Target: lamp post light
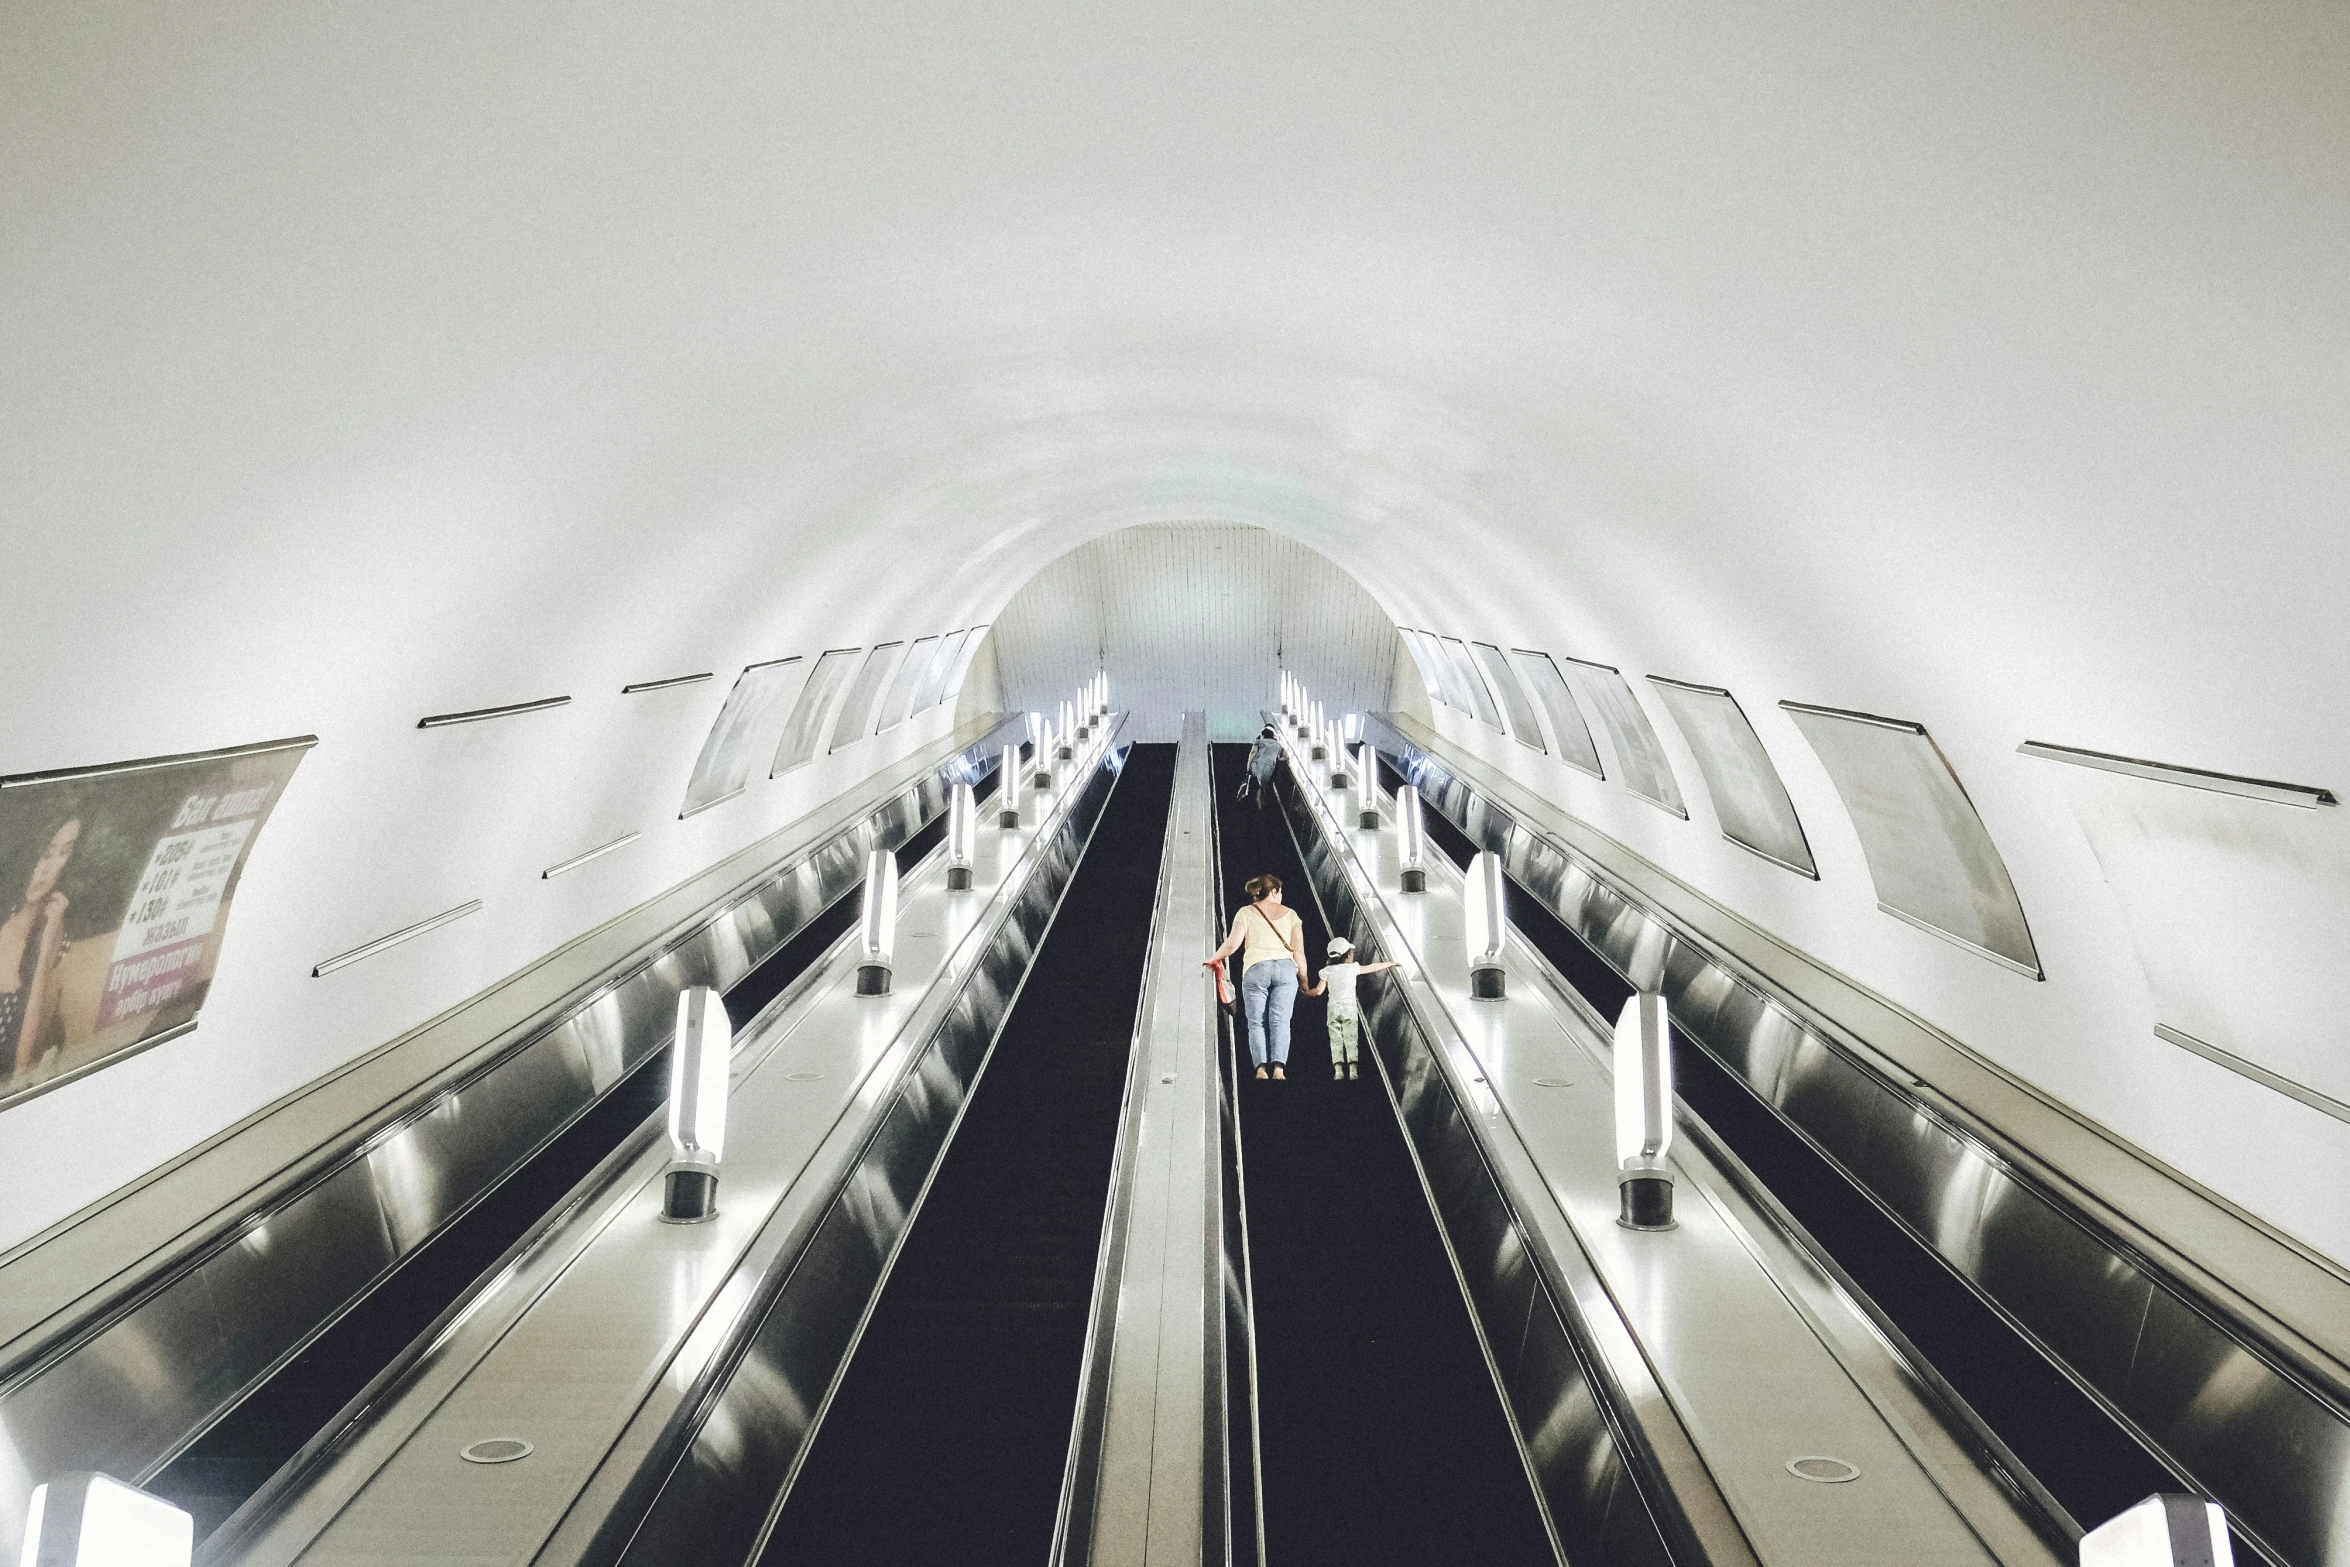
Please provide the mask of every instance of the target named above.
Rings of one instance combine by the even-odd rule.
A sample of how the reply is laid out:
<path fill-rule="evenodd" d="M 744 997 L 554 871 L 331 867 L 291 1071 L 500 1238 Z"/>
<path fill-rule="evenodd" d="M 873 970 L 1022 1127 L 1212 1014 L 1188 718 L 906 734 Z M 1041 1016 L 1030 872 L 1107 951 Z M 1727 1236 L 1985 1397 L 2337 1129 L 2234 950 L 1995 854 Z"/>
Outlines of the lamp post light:
<path fill-rule="evenodd" d="M 1000 829 L 1017 829 L 1021 824 L 1021 795 L 1022 773 L 1020 753 L 1017 745 L 1007 745 L 1003 749 L 998 778 L 998 824 Z"/>
<path fill-rule="evenodd" d="M 887 995 L 891 989 L 894 965 L 894 943 L 897 914 L 899 872 L 894 852 L 877 848 L 869 853 L 860 910 L 859 949 L 856 989 L 858 996 Z"/>
<path fill-rule="evenodd" d="M 1356 824 L 1359 828 L 1375 830 L 1381 823 L 1367 743 L 1357 742 L 1354 770 L 1358 811 Z"/>
<path fill-rule="evenodd" d="M 1350 787 L 1350 778 L 1347 750 L 1338 726 L 1334 724 L 1325 737 L 1332 761 L 1331 783 L 1334 790 L 1344 791 Z"/>
<path fill-rule="evenodd" d="M 1049 722 L 1044 725 L 1043 733 L 1034 754 L 1033 784 L 1039 790 L 1050 790 L 1055 782 L 1054 757 L 1058 747 L 1052 726 Z"/>
<path fill-rule="evenodd" d="M 1058 727 L 1052 732 L 1057 736 L 1056 759 L 1072 759 L 1074 755 L 1074 738 L 1075 730 L 1073 704 L 1066 700 L 1060 702 Z"/>
<path fill-rule="evenodd" d="M 57 1476 L 34 1487 L 25 1524 L 22 1558 L 23 1567 L 188 1567 L 193 1553 L 193 1516 L 166 1500 L 99 1472 L 77 1471 Z"/>
<path fill-rule="evenodd" d="M 1480 852 L 1470 864 L 1464 888 L 1464 935 L 1469 961 L 1472 998 L 1482 1000 L 1502 999 L 1506 994 L 1506 973 L 1501 963 L 1507 934 L 1506 881 L 1500 857 L 1491 850 Z"/>
<path fill-rule="evenodd" d="M 1673 1180 L 1666 1160 L 1672 1143 L 1674 1091 L 1669 1009 L 1663 995 L 1643 990 L 1627 1000 L 1615 1025 L 1613 1051 L 1613 1101 L 1620 1204 L 1619 1225 L 1632 1230 L 1653 1231 L 1673 1229 Z"/>
<path fill-rule="evenodd" d="M 1308 733 L 1311 743 L 1310 760 L 1325 760 L 1328 754 L 1325 742 L 1326 728 L 1323 717 L 1322 703 L 1318 700 L 1312 703 L 1309 714 Z"/>
<path fill-rule="evenodd" d="M 947 835 L 948 860 L 947 883 L 949 890 L 967 890 L 973 886 L 973 861 L 976 845 L 976 820 L 977 808 L 975 792 L 968 782 L 959 782 L 954 787 L 949 800 Z"/>
<path fill-rule="evenodd" d="M 1419 792 L 1414 785 L 1406 784 L 1398 789 L 1396 797 L 1400 891 L 1407 893 L 1424 893 L 1426 889 L 1426 835 Z"/>
<path fill-rule="evenodd" d="M 1027 715 L 1028 738 L 1034 755 L 1041 757 L 1045 728 L 1045 721 L 1040 711 L 1030 710 Z"/>
<path fill-rule="evenodd" d="M 2223 1508 L 2198 1496 L 2160 1493 L 2147 1497 L 2085 1535 L 2079 1542 L 2079 1567 L 2233 1567 L 2232 1545 Z"/>
<path fill-rule="evenodd" d="M 672 1051 L 667 1126 L 672 1158 L 665 1172 L 662 1219 L 675 1223 L 698 1223 L 713 1217 L 726 1127 L 732 1028 L 717 990 L 698 984 L 679 992 Z"/>

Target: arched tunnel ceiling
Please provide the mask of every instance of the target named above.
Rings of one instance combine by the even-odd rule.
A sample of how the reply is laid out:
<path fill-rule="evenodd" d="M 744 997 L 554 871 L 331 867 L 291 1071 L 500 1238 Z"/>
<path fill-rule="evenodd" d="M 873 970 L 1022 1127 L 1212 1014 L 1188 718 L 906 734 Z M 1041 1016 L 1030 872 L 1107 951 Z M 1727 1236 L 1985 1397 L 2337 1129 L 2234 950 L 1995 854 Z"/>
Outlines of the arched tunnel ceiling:
<path fill-rule="evenodd" d="M 0 512 L 7 525 L 8 773 L 316 732 L 323 742 L 256 863 L 209 1032 L 276 1064 L 210 1090 L 160 1142 L 178 1147 L 804 809 L 677 825 L 639 871 L 482 935 L 465 965 L 323 1000 L 294 981 L 337 927 L 382 928 L 536 864 L 501 828 L 552 777 L 580 823 L 663 816 L 708 711 L 585 710 L 448 755 L 423 749 L 416 715 L 624 682 L 987 622 L 1046 563 L 1121 526 L 1202 518 L 1274 529 L 1352 572 L 1392 619 L 1734 688 L 1811 821 L 1834 796 L 1771 703 L 1792 697 L 1930 722 L 2008 858 L 2053 976 L 2039 991 L 1910 950 L 1873 924 L 1854 849 L 1825 835 L 1823 885 L 1789 890 L 1607 795 L 1574 802 L 1607 831 L 2182 1163 L 2234 1085 L 2145 1045 L 2150 1006 L 2096 865 L 2053 784 L 2012 749 L 2033 737 L 2326 786 L 2350 780 L 2340 599 L 2350 470 L 2350 19 L 2337 7 L 1601 6 L 344 6 L 139 12 L 42 0 L 0 18 Z M 2350 1171 L 2339 1123 L 2256 1107 L 2228 1111 L 2273 1153 L 2272 1179 L 2205 1152 L 2194 1171 L 2347 1254 L 2350 1228 L 2283 1189 Z M 0 1118 L 19 1148 L 71 1143 L 100 1103 L 65 1091 Z M 62 1212 L 161 1149 L 143 1133 L 43 1198 Z M 210 1080 L 202 1057 L 141 1066 L 146 1094 Z"/>

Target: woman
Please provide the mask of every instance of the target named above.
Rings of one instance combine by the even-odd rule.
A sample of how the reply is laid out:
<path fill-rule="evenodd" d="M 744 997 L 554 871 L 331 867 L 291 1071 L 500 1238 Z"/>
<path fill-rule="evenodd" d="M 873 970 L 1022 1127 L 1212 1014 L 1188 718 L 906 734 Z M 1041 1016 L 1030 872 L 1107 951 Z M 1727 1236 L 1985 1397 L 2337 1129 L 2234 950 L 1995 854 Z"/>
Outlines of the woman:
<path fill-rule="evenodd" d="M 12 1079 L 30 1071 L 55 1016 L 59 962 L 64 950 L 63 924 L 68 898 L 57 888 L 83 831 L 79 817 L 70 817 L 54 828 L 30 871 L 21 903 L 0 924 L 0 1064 Z"/>
<path fill-rule="evenodd" d="M 1281 878 L 1269 873 L 1250 878 L 1245 887 L 1252 901 L 1235 915 L 1229 935 L 1208 961 L 1213 964 L 1239 949 L 1243 954 L 1241 988 L 1256 1079 L 1272 1078 L 1283 1081 L 1289 1049 L 1291 1015 L 1298 991 L 1306 980 L 1302 919 L 1284 906 Z"/>

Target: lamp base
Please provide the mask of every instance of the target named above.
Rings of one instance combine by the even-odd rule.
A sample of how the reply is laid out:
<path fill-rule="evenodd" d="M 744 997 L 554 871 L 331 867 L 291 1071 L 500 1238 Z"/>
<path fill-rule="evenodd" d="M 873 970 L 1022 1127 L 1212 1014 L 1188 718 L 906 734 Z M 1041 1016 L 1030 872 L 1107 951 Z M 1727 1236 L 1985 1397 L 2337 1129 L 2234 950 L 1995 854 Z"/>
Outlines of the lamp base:
<path fill-rule="evenodd" d="M 1031 784 L 1032 788 L 1043 791 L 1050 791 L 1054 784 L 1054 775 L 1050 768 L 1040 769 L 1032 775 Z"/>
<path fill-rule="evenodd" d="M 974 876 L 972 867 L 965 865 L 950 865 L 947 870 L 947 886 L 949 890 L 969 890 L 973 885 Z"/>
<path fill-rule="evenodd" d="M 1328 759 L 1328 749 L 1324 746 L 1317 744 L 1311 747 L 1309 754 L 1309 760 L 1320 761 Z"/>
<path fill-rule="evenodd" d="M 714 1169 L 685 1166 L 670 1169 L 665 1175 L 663 1207 L 660 1216 L 663 1221 L 673 1223 L 701 1223 L 713 1218 L 717 1212 L 715 1200 L 718 1178 Z"/>
<path fill-rule="evenodd" d="M 857 972 L 856 994 L 860 996 L 877 996 L 890 994 L 893 977 L 891 967 L 876 963 L 860 965 Z"/>
<path fill-rule="evenodd" d="M 1425 893 L 1427 885 L 1427 878 L 1425 869 L 1408 868 L 1399 872 L 1400 890 L 1406 893 Z"/>
<path fill-rule="evenodd" d="M 1637 1231 L 1666 1231 L 1677 1227 L 1673 1214 L 1673 1183 L 1669 1177 L 1661 1174 L 1635 1173 L 1619 1176 L 1620 1211 L 1618 1222 L 1621 1227 Z"/>
<path fill-rule="evenodd" d="M 1359 811 L 1356 825 L 1362 829 L 1376 830 L 1381 824 L 1381 816 L 1376 806 L 1367 805 Z"/>
<path fill-rule="evenodd" d="M 1342 770 L 1334 770 L 1330 778 L 1330 788 L 1334 791 L 1344 791 L 1351 788 L 1352 782 L 1350 775 Z"/>
<path fill-rule="evenodd" d="M 1506 995 L 1506 972 L 1499 968 L 1475 968 L 1470 972 L 1472 999 L 1483 1000 L 1503 999 Z"/>
<path fill-rule="evenodd" d="M 998 812 L 998 829 L 1011 830 L 1019 828 L 1022 824 L 1021 812 L 1015 809 L 1009 809 Z"/>
<path fill-rule="evenodd" d="M 1056 749 L 1055 754 L 1056 760 L 1073 760 L 1075 755 L 1074 747 L 1069 744 L 1061 744 Z"/>

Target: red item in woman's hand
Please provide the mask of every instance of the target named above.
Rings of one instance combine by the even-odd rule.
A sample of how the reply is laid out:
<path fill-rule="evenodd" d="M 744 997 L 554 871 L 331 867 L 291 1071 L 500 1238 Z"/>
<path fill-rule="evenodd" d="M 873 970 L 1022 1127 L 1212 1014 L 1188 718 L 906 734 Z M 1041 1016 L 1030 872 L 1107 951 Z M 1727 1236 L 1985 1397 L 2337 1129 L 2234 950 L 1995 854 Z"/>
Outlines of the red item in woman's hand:
<path fill-rule="evenodd" d="M 1206 961 L 1204 966 L 1212 970 L 1220 1004 L 1229 1005 L 1233 1002 L 1234 998 L 1224 961 L 1220 958 L 1215 958 Z"/>

